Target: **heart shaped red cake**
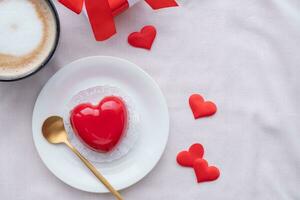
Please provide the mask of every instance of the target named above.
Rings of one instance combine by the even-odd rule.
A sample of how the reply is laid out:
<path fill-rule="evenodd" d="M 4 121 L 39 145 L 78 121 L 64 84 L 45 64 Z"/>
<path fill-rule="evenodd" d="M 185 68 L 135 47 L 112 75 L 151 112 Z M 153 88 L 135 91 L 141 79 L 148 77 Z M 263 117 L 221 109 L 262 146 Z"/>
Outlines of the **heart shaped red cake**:
<path fill-rule="evenodd" d="M 70 120 L 74 131 L 77 136 L 86 146 L 95 151 L 100 152 L 108 152 L 115 148 L 120 141 L 124 135 L 126 129 L 127 123 L 127 111 L 126 107 L 124 103 L 120 98 L 114 96 L 110 96 L 105 98 L 97 105 L 93 105 L 90 103 L 84 103 L 79 105 L 74 108 L 71 112 Z"/>

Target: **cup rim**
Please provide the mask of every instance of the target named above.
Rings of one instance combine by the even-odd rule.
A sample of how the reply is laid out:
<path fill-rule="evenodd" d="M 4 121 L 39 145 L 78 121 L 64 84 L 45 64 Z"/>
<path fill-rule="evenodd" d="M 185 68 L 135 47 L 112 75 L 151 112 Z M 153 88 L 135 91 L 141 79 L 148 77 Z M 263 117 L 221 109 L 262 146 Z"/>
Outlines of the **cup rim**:
<path fill-rule="evenodd" d="M 50 61 L 54 54 L 57 48 L 59 42 L 60 36 L 60 21 L 58 13 L 56 8 L 54 4 L 51 0 L 45 0 L 47 4 L 48 4 L 50 9 L 53 13 L 55 21 L 56 27 L 55 41 L 54 42 L 53 47 L 46 58 L 43 61 L 36 69 L 27 74 L 22 75 L 19 77 L 8 79 L 1 79 L 1 76 L 0 78 L 0 82 L 11 82 L 21 80 L 31 76 L 37 73 L 38 72 L 47 65 L 48 62 Z"/>

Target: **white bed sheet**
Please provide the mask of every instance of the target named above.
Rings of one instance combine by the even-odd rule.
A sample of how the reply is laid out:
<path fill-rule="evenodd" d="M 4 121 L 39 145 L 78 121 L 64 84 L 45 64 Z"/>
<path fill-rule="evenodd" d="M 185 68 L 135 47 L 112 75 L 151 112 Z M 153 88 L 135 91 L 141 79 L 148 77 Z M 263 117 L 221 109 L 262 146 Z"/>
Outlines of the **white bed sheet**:
<path fill-rule="evenodd" d="M 26 80 L 10 83 L 0 83 L 0 199 L 7 200 L 39 199 L 48 200 L 83 199 L 87 200 L 106 199 L 115 199 L 111 196 L 92 194 L 78 191 L 64 184 L 49 172 L 40 160 L 33 143 L 31 129 L 31 116 L 36 97 L 44 84 L 57 70 L 75 59 L 95 55 L 108 55 L 122 57 L 139 65 L 156 80 L 162 89 L 169 107 L 171 122 L 170 137 L 165 153 L 158 165 L 147 177 L 137 184 L 121 192 L 126 199 L 135 200 L 171 199 L 176 200 L 188 199 L 193 200 L 205 199 L 216 200 L 251 200 L 255 199 L 268 200 L 300 200 L 300 53 L 300 0 L 181 0 L 179 8 L 153 11 L 142 1 L 116 19 L 118 34 L 109 40 L 101 43 L 95 43 L 85 16 L 77 16 L 56 3 L 61 19 L 62 33 L 58 50 L 49 64 L 40 72 Z M 197 184 L 192 170 L 179 167 L 175 160 L 177 152 L 187 148 L 194 142 L 201 142 L 206 148 L 205 158 L 211 163 L 219 167 L 221 171 L 220 179 L 212 183 Z M 219 109 L 215 116 L 195 121 L 188 106 L 188 96 L 194 92 L 203 94 L 207 98 L 216 102 Z M 156 25 L 158 32 L 157 38 L 150 52 L 130 47 L 126 42 L 128 34 L 148 24 Z"/>

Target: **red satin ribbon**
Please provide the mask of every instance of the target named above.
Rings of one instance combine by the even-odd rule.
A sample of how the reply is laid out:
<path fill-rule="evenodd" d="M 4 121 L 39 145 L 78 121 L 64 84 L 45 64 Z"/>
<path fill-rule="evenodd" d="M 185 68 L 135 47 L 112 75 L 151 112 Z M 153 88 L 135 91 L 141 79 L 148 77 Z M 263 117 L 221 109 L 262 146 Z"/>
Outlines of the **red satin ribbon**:
<path fill-rule="evenodd" d="M 169 7 L 173 7 L 178 6 L 178 5 L 175 0 L 145 0 L 152 8 L 153 9 L 159 9 Z"/>
<path fill-rule="evenodd" d="M 95 37 L 97 41 L 101 41 L 105 40 L 109 38 L 116 33 L 116 29 L 114 21 L 114 16 L 116 16 L 128 9 L 129 5 L 127 0 L 60 0 L 58 1 L 71 10 L 78 14 L 82 12 L 83 4 L 85 3 L 86 8 L 88 15 Z M 175 0 L 144 0 L 154 9 L 159 9 L 169 7 L 178 6 Z"/>
<path fill-rule="evenodd" d="M 109 0 L 108 3 L 109 1 L 110 8 L 112 12 L 113 16 L 116 16 L 123 12 L 129 8 L 129 5 L 127 0 Z"/>
<path fill-rule="evenodd" d="M 85 3 L 88 15 L 94 34 L 96 40 L 98 41 L 102 41 L 107 39 L 116 33 L 116 29 L 114 21 L 112 12 L 111 11 L 110 6 L 107 0 L 85 0 Z"/>

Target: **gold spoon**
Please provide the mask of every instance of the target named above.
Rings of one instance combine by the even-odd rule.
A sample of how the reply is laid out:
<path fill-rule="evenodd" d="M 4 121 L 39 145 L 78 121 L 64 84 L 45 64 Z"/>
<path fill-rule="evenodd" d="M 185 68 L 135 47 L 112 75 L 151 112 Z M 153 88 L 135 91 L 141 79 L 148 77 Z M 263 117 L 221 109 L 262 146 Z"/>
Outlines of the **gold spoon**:
<path fill-rule="evenodd" d="M 115 190 L 112 186 L 100 173 L 85 157 L 81 155 L 77 149 L 69 142 L 67 134 L 64 125 L 63 120 L 61 117 L 57 116 L 51 116 L 45 120 L 42 127 L 42 131 L 43 135 L 48 142 L 54 144 L 59 144 L 63 143 L 67 145 L 80 159 L 89 169 L 106 187 L 118 200 L 123 200 L 123 199 L 119 192 Z"/>

